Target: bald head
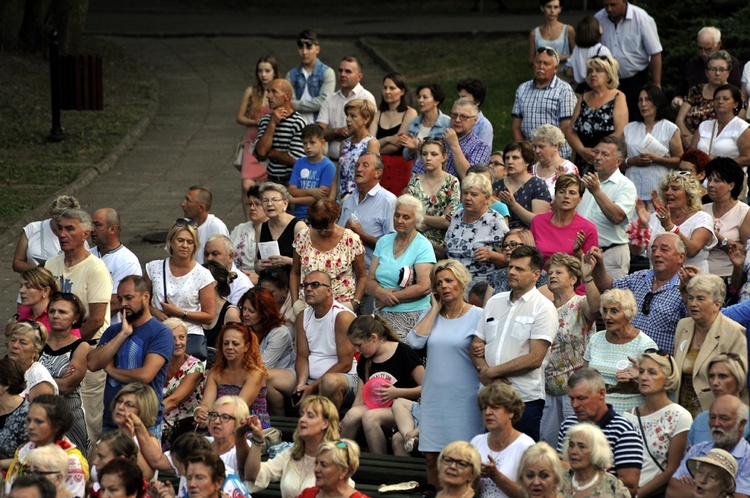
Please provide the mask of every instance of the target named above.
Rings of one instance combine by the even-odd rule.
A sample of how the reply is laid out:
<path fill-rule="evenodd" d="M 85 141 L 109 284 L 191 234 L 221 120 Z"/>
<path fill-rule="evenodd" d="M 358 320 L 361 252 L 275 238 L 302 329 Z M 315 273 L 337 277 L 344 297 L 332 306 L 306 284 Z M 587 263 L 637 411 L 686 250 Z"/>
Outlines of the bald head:
<path fill-rule="evenodd" d="M 98 248 L 101 253 L 105 253 L 119 246 L 120 244 L 119 234 L 120 230 L 120 218 L 118 213 L 112 208 L 103 208 L 94 212 L 92 216 L 92 228 L 91 235 L 92 241 Z"/>
<path fill-rule="evenodd" d="M 272 81 L 267 93 L 267 97 L 269 102 L 270 109 L 285 108 L 292 110 L 291 103 L 293 92 L 293 88 L 290 82 L 285 79 L 277 78 Z"/>

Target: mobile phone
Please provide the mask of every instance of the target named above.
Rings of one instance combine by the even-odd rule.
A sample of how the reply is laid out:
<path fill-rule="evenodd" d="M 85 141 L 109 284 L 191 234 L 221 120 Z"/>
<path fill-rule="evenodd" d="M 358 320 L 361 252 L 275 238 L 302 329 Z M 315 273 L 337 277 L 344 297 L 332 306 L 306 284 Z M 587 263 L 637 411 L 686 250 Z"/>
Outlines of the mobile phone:
<path fill-rule="evenodd" d="M 352 213 L 350 216 L 350 220 L 354 223 L 359 223 L 360 220 L 356 214 L 357 213 Z"/>
<path fill-rule="evenodd" d="M 292 393 L 291 398 L 291 402 L 294 407 L 298 406 L 301 401 L 303 393 L 302 391 L 300 391 Z"/>

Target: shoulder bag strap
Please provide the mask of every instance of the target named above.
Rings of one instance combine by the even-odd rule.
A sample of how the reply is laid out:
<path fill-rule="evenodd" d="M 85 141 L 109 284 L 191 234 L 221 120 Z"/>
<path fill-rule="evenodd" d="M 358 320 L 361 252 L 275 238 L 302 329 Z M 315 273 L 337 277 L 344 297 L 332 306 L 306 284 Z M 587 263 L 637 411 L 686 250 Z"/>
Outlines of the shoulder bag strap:
<path fill-rule="evenodd" d="M 641 418 L 638 407 L 635 407 L 635 410 L 638 420 L 640 431 L 642 435 L 644 443 L 644 446 L 649 455 L 657 466 L 662 473 L 665 469 L 662 466 L 653 455 L 650 451 L 648 446 L 648 442 L 641 420 Z"/>
<path fill-rule="evenodd" d="M 167 292 L 167 286 L 166 267 L 167 261 L 166 257 L 163 261 L 163 284 L 164 300 L 166 303 L 168 297 Z"/>

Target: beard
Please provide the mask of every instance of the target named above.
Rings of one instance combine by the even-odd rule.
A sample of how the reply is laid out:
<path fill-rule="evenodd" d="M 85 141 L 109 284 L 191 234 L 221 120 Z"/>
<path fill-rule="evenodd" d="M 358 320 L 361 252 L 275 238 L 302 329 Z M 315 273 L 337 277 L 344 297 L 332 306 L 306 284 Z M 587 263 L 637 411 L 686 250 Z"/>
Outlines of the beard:
<path fill-rule="evenodd" d="M 125 310 L 125 314 L 129 323 L 139 320 L 144 314 L 146 308 L 142 307 L 138 309 L 133 309 L 129 308 Z"/>

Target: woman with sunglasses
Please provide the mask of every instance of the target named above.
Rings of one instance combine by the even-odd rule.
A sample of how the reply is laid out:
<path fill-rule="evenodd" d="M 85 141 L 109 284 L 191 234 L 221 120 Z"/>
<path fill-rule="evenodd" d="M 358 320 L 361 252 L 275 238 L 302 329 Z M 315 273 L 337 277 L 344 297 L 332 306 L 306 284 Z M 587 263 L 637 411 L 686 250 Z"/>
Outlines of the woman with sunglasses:
<path fill-rule="evenodd" d="M 21 395 L 31 401 L 37 396 L 43 394 L 59 394 L 59 388 L 51 374 L 38 360 L 47 341 L 48 333 L 45 327 L 37 322 L 22 321 L 15 324 L 7 340 L 8 357 L 19 365 L 25 374 L 26 387 Z"/>
<path fill-rule="evenodd" d="M 708 365 L 712 359 L 723 353 L 737 353 L 747 366 L 747 339 L 742 326 L 720 313 L 726 290 L 723 280 L 719 276 L 706 273 L 700 273 L 691 278 L 687 286 L 687 309 L 689 316 L 679 321 L 676 328 L 674 337 L 675 351 L 675 361 L 679 376 L 676 390 L 678 402 L 695 417 L 702 411 L 708 410 L 715 398 L 710 386 L 708 375 Z"/>
<path fill-rule="evenodd" d="M 305 222 L 287 212 L 290 196 L 286 187 L 277 183 L 265 182 L 260 186 L 260 198 L 263 209 L 268 219 L 260 225 L 256 234 L 258 252 L 255 267 L 257 272 L 273 266 L 283 266 L 287 272 L 291 269 L 294 254 L 293 243 L 294 239 L 306 226 Z M 275 242 L 273 253 L 278 253 L 268 257 L 265 250 L 261 251 L 261 244 Z M 267 257 L 263 258 L 264 253 Z"/>
<path fill-rule="evenodd" d="M 743 400 L 747 404 L 748 395 L 747 374 L 747 367 L 742 357 L 734 352 L 718 354 L 708 363 L 708 379 L 711 391 L 714 397 L 725 395 L 735 396 Z M 709 411 L 705 410 L 695 416 L 687 437 L 687 448 L 699 443 L 713 441 L 709 421 Z M 750 424 L 746 424 L 743 437 L 747 439 L 750 434 Z"/>
<path fill-rule="evenodd" d="M 352 231 L 337 224 L 341 210 L 340 205 L 330 198 L 324 198 L 316 201 L 308 207 L 307 215 L 310 226 L 305 228 L 295 237 L 293 245 L 294 249 L 292 268 L 290 275 L 290 286 L 295 300 L 294 309 L 298 312 L 305 308 L 304 294 L 301 284 L 309 272 L 316 271 L 324 271 L 331 276 L 332 293 L 334 300 L 357 312 L 365 291 L 365 283 L 367 275 L 364 256 L 365 249 L 360 237 Z"/>
<path fill-rule="evenodd" d="M 196 223 L 192 220 L 179 218 L 168 233 L 165 249 L 170 257 L 162 260 L 155 260 L 146 264 L 146 278 L 151 285 L 153 292 L 151 307 L 151 314 L 162 322 L 171 317 L 181 318 L 186 325 L 188 334 L 186 352 L 202 360 L 207 359 L 207 344 L 202 326 L 212 323 L 215 313 L 214 279 L 209 270 L 198 264 L 195 258 L 200 245 L 200 241 Z"/>
<path fill-rule="evenodd" d="M 72 334 L 72 327 L 79 327 L 85 314 L 85 306 L 75 295 L 56 292 L 51 295 L 48 311 L 50 326 L 50 332 L 39 361 L 51 374 L 57 383 L 60 394 L 65 400 L 74 420 L 72 428 L 66 434 L 81 451 L 88 455 L 90 445 L 82 402 L 80 387 L 87 370 L 87 357 L 91 349 L 88 343 Z"/>
<path fill-rule="evenodd" d="M 247 326 L 238 322 L 224 325 L 217 339 L 216 363 L 207 376 L 202 403 L 195 411 L 195 421 L 203 427 L 209 422 L 209 409 L 217 398 L 224 396 L 238 396 L 248 405 L 251 414 L 260 418 L 264 429 L 270 427 L 270 421 L 267 409 L 266 397 L 268 373 L 260 354 L 258 339 Z"/>
<path fill-rule="evenodd" d="M 669 394 L 674 392 L 678 384 L 680 375 L 673 357 L 666 352 L 654 349 L 648 349 L 641 355 L 638 365 L 639 392 L 645 399 L 644 403 L 623 413 L 624 417 L 629 420 L 640 434 L 643 442 L 644 454 L 638 490 L 638 497 L 662 496 L 673 474 L 679 466 L 685 451 L 687 438 L 693 419 L 687 410 L 669 398 Z"/>
<path fill-rule="evenodd" d="M 584 93 L 576 105 L 572 119 L 573 125 L 567 133 L 567 139 L 575 153 L 575 161 L 581 175 L 593 172 L 593 149 L 604 136 L 612 135 L 622 138 L 624 128 L 628 121 L 628 111 L 625 95 L 618 90 L 619 80 L 618 76 L 619 64 L 613 57 L 606 55 L 589 58 L 586 63 L 586 81 L 590 89 Z"/>
<path fill-rule="evenodd" d="M 21 273 L 21 278 L 19 296 L 21 301 L 21 305 L 15 318 L 10 320 L 6 326 L 6 335 L 9 334 L 12 327 L 17 321 L 24 320 L 38 322 L 42 324 L 49 330 L 49 323 L 47 311 L 47 307 L 49 303 L 49 298 L 54 292 L 59 291 L 59 284 L 50 271 L 42 267 L 35 267 Z M 74 328 L 71 332 L 75 336 L 80 338 L 80 332 L 78 328 Z"/>

